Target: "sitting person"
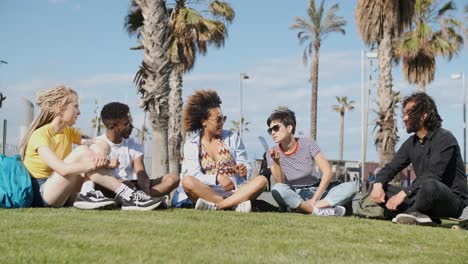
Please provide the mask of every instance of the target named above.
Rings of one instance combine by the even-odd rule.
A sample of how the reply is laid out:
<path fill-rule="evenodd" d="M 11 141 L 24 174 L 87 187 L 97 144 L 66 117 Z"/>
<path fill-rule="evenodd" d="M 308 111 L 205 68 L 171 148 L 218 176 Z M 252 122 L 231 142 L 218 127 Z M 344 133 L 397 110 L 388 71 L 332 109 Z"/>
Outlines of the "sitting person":
<path fill-rule="evenodd" d="M 222 129 L 226 119 L 220 108 L 221 100 L 214 90 L 198 90 L 188 98 L 183 111 L 183 131 L 187 134 L 184 146 L 184 157 L 182 167 L 182 180 L 172 202 L 173 207 L 186 207 L 192 205 L 191 201 L 196 202 L 195 209 L 202 210 L 219 210 L 235 208 L 239 212 L 250 212 L 252 207 L 251 200 L 259 196 L 266 187 L 268 182 L 264 176 L 249 178 L 250 167 L 247 161 L 247 156 L 243 143 L 236 133 Z"/>
<path fill-rule="evenodd" d="M 436 105 L 432 98 L 425 93 L 415 93 L 404 99 L 403 106 L 403 120 L 408 133 L 414 133 L 402 145 L 391 161 L 377 173 L 375 182 L 370 196 L 372 201 L 384 207 L 386 217 L 399 224 L 431 224 L 435 222 L 440 222 L 441 217 L 460 217 L 464 209 L 468 204 L 468 193 L 467 180 L 465 176 L 465 165 L 462 158 L 459 145 L 451 132 L 440 127 L 442 120 L 438 113 Z M 388 184 L 396 175 L 410 164 L 412 164 L 416 177 L 408 188 L 394 186 Z"/>
<path fill-rule="evenodd" d="M 59 86 L 46 91 L 37 92 L 36 100 L 41 110 L 33 122 L 21 145 L 21 153 L 23 162 L 31 177 L 34 195 L 33 206 L 46 206 L 55 207 L 70 206 L 74 200 L 84 180 L 89 179 L 114 192 L 121 200 L 124 208 L 130 210 L 150 210 L 156 207 L 160 203 L 159 199 L 154 199 L 141 195 L 142 192 L 133 190 L 116 179 L 108 168 L 114 167 L 106 156 L 109 148 L 104 142 L 95 142 L 89 147 L 83 144 L 80 131 L 72 127 L 76 122 L 77 118 L 80 113 L 77 93 L 66 86 Z M 115 201 L 100 197 L 95 197 L 87 202 L 90 207 L 100 207 L 110 205 Z M 72 151 L 72 144 L 82 145 Z"/>
<path fill-rule="evenodd" d="M 131 187 L 138 189 L 153 197 L 161 197 L 168 194 L 178 186 L 180 181 L 178 175 L 171 174 L 155 179 L 150 179 L 145 169 L 143 151 L 143 146 L 130 137 L 134 127 L 132 118 L 127 105 L 117 102 L 112 102 L 103 107 L 101 113 L 101 120 L 107 129 L 106 133 L 96 138 L 105 142 L 110 146 L 110 151 L 109 156 L 118 160 L 119 165 L 112 170 L 113 175 L 120 181 L 125 183 Z M 83 184 L 81 193 L 92 193 L 95 187 L 92 181 L 88 181 Z M 90 209 L 83 206 L 81 202 L 77 201 L 73 206 L 83 209 Z M 107 197 L 112 195 L 105 191 L 101 186 L 97 186 Z M 167 207 L 163 199 L 160 207 Z"/>
<path fill-rule="evenodd" d="M 280 211 L 292 211 L 323 216 L 343 216 L 347 210 L 342 206 L 352 202 L 357 190 L 357 182 L 335 183 L 330 184 L 332 176 L 332 170 L 330 164 L 317 144 L 311 138 L 295 138 L 294 136 L 296 125 L 295 113 L 287 108 L 282 108 L 273 112 L 267 120 L 268 132 L 272 137 L 273 141 L 279 145 L 270 149 L 267 157 L 272 176 L 276 183 L 272 189 L 272 196 L 280 207 Z M 321 179 L 317 178 L 315 170 L 315 164 L 317 164 L 322 173 Z"/>

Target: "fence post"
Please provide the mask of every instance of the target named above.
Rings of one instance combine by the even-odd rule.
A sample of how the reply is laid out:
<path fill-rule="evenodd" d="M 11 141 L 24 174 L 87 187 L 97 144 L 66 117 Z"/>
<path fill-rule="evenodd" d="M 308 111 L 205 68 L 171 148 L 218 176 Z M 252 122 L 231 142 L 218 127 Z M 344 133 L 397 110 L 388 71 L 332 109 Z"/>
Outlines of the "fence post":
<path fill-rule="evenodd" d="M 2 154 L 6 155 L 6 144 L 7 128 L 7 121 L 5 118 L 3 121 L 3 132 L 2 149 Z"/>

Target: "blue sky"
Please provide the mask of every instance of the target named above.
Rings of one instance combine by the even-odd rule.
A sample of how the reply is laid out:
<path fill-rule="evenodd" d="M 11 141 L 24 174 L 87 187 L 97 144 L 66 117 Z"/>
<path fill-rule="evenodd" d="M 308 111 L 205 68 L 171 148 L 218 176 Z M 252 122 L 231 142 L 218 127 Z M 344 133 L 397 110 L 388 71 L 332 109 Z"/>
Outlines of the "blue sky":
<path fill-rule="evenodd" d="M 137 43 L 123 31 L 123 20 L 129 6 L 129 0 L 0 0 L 0 59 L 7 61 L 8 65 L 0 64 L 0 91 L 8 97 L 0 111 L 0 120 L 5 118 L 9 121 L 8 138 L 9 143 L 18 143 L 19 103 L 21 95 L 33 101 L 35 92 L 64 82 L 79 92 L 82 113 L 77 124 L 85 133 L 90 134 L 95 99 L 104 104 L 111 101 L 127 102 L 132 108 L 136 127 L 140 127 L 143 120 L 143 111 L 137 107 L 139 97 L 132 81 L 142 57 L 141 52 L 128 50 Z M 266 132 L 266 117 L 279 105 L 286 105 L 296 112 L 298 123 L 297 130 L 307 135 L 310 127 L 310 98 L 309 67 L 302 64 L 303 47 L 299 46 L 295 32 L 289 29 L 296 16 L 305 17 L 308 1 L 239 0 L 230 2 L 236 12 L 236 17 L 229 29 L 229 35 L 224 48 L 218 50 L 210 49 L 207 56 L 199 57 L 195 69 L 184 78 L 184 99 L 196 89 L 213 88 L 219 92 L 223 101 L 222 109 L 228 117 L 227 128 L 231 127 L 231 120 L 239 119 L 239 76 L 242 71 L 251 77 L 244 81 L 243 113 L 246 119 L 251 122 L 249 133 L 245 134 L 244 140 L 250 159 L 260 157 L 264 152 L 257 136 L 263 136 L 272 144 Z M 347 96 L 356 102 L 354 111 L 346 114 L 345 125 L 344 158 L 348 160 L 359 160 L 361 155 L 361 50 L 366 48 L 360 39 L 354 20 L 354 12 L 357 0 L 337 1 L 342 9 L 337 13 L 347 20 L 346 35 L 331 35 L 323 41 L 320 56 L 318 119 L 318 142 L 329 159 L 338 159 L 339 129 L 339 114 L 331 111 L 336 96 Z M 435 81 L 428 86 L 428 93 L 434 97 L 444 120 L 443 126 L 452 131 L 462 145 L 463 120 L 462 115 L 463 91 L 461 80 L 450 80 L 450 73 L 468 71 L 468 58 L 466 50 L 449 62 L 438 58 Z M 395 90 L 406 96 L 418 88 L 404 82 L 399 66 L 395 66 L 393 72 Z M 373 126 L 369 126 L 368 160 L 378 160 L 373 141 Z M 398 116 L 400 143 L 406 139 L 407 135 Z M 371 93 L 371 109 L 375 109 L 376 83 L 374 81 Z M 457 0 L 456 4 L 460 9 L 466 1 Z M 371 113 L 369 122 L 376 117 Z"/>

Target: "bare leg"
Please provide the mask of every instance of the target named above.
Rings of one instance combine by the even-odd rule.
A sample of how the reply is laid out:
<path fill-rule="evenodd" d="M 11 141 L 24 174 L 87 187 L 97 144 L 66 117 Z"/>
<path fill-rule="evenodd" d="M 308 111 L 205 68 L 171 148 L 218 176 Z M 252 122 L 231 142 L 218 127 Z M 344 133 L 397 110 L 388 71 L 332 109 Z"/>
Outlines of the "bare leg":
<path fill-rule="evenodd" d="M 203 198 L 204 200 L 216 203 L 223 201 L 223 197 L 219 196 L 212 188 L 205 184 L 199 181 L 199 180 L 192 176 L 187 175 L 183 178 L 182 183 L 182 185 L 186 193 L 192 201 L 197 202 L 195 201 L 199 198 Z"/>
<path fill-rule="evenodd" d="M 245 184 L 240 187 L 234 194 L 221 201 L 216 203 L 216 209 L 223 209 L 230 208 L 241 203 L 245 201 L 254 199 L 258 197 L 265 189 L 269 181 L 263 176 L 258 176 L 253 178 Z"/>
<path fill-rule="evenodd" d="M 60 207 L 64 205 L 66 201 L 71 195 L 75 196 L 75 191 L 80 189 L 83 182 L 84 176 L 80 174 L 63 176 L 55 172 L 54 172 L 45 183 L 43 198 L 49 206 Z M 93 162 L 88 158 L 93 155 L 93 152 L 106 154 L 109 150 L 108 144 L 103 143 L 98 143 L 89 147 L 85 146 L 80 146 L 75 149 L 65 158 L 64 162 L 70 164 L 75 163 Z M 85 174 L 94 182 L 114 192 L 122 183 L 118 179 L 114 177 L 111 171 L 107 169 L 100 169 Z"/>
<path fill-rule="evenodd" d="M 170 174 L 163 176 L 162 179 L 151 180 L 151 184 L 150 195 L 153 197 L 160 197 L 168 194 L 178 186 L 180 182 L 180 179 L 178 175 L 174 174 Z"/>
<path fill-rule="evenodd" d="M 48 205 L 55 207 L 59 207 L 63 206 L 72 193 L 80 187 L 83 181 L 83 178 L 80 174 L 72 175 L 65 177 L 55 172 L 48 178 L 48 179 L 44 185 L 44 189 L 43 198 Z M 85 146 L 80 146 L 72 151 L 67 157 L 64 161 L 65 163 L 86 162 L 82 157 L 89 155 L 92 150 Z"/>
<path fill-rule="evenodd" d="M 311 206 L 310 203 L 306 203 L 305 201 L 301 202 L 300 206 L 297 208 L 298 212 L 309 214 L 313 212 L 313 208 L 324 208 L 329 207 L 331 206 L 329 202 L 327 200 L 323 199 L 321 200 L 320 200 L 314 204 L 314 207 Z"/>

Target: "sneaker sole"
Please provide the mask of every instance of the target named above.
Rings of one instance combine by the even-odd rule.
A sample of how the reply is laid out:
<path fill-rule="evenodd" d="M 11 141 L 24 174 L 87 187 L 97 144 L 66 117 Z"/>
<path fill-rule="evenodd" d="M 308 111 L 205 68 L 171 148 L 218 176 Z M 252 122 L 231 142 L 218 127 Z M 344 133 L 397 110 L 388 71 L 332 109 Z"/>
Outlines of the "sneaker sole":
<path fill-rule="evenodd" d="M 401 215 L 396 218 L 396 223 L 398 224 L 417 225 L 431 225 L 433 224 L 431 220 L 423 220 L 418 221 L 415 217 L 408 215 L 409 216 L 403 215 Z"/>
<path fill-rule="evenodd" d="M 76 202 L 72 205 L 76 208 L 83 210 L 93 210 L 102 209 L 100 210 L 108 209 L 112 209 L 116 207 L 117 206 L 115 202 L 113 201 L 109 201 L 105 202 L 94 203 L 86 202 Z"/>
<path fill-rule="evenodd" d="M 129 211 L 148 211 L 153 210 L 158 207 L 161 203 L 161 201 L 159 201 L 159 202 L 147 207 L 131 206 L 122 206 L 122 210 Z"/>

